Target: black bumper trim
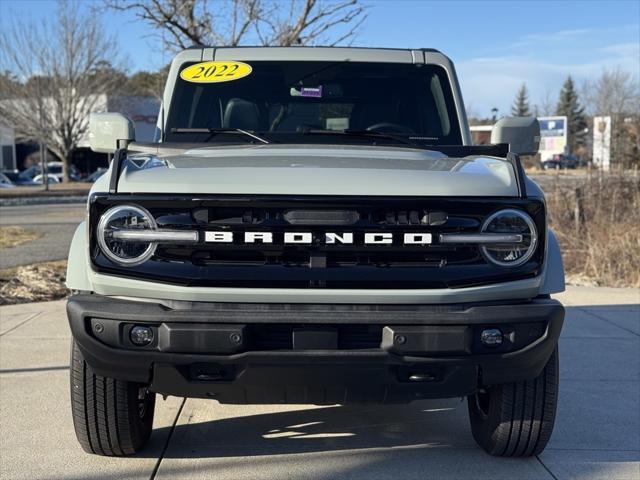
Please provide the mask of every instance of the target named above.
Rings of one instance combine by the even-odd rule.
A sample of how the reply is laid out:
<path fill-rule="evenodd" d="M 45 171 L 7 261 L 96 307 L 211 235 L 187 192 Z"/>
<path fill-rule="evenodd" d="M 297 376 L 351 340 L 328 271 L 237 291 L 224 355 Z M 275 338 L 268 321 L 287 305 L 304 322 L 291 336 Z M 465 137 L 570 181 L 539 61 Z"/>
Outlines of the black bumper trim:
<path fill-rule="evenodd" d="M 548 299 L 536 299 L 524 302 L 509 301 L 497 303 L 419 305 L 407 304 L 398 305 L 348 304 L 304 304 L 172 302 L 162 303 L 142 302 L 90 294 L 80 294 L 70 298 L 67 308 L 70 315 L 142 322 L 233 323 L 297 323 L 320 324 L 338 323 L 361 324 L 376 324 L 433 325 L 452 324 L 467 325 L 489 323 L 511 323 L 545 321 L 562 307 L 557 301 Z"/>
<path fill-rule="evenodd" d="M 87 362 L 100 375 L 149 384 L 151 389 L 159 393 L 196 397 L 216 398 L 223 403 L 283 403 L 301 401 L 313 403 L 376 402 L 407 402 L 415 399 L 463 396 L 473 392 L 478 386 L 512 382 L 533 378 L 541 372 L 557 344 L 564 317 L 564 307 L 553 299 L 536 299 L 519 303 L 462 305 L 381 305 L 199 304 L 196 308 L 170 309 L 163 305 L 82 294 L 70 298 L 67 308 L 72 333 Z M 433 353 L 425 355 L 408 354 L 392 350 L 301 350 L 249 351 L 225 354 L 179 353 L 165 351 L 113 348 L 97 340 L 91 332 L 91 320 L 95 318 L 154 324 L 235 324 L 270 323 L 353 324 L 363 323 L 405 326 L 469 326 L 485 324 L 512 324 L 544 322 L 546 330 L 539 339 L 519 350 L 501 353 L 469 354 Z M 201 375 L 193 372 L 195 367 L 203 369 Z M 411 377 L 422 379 L 416 382 L 407 380 Z"/>

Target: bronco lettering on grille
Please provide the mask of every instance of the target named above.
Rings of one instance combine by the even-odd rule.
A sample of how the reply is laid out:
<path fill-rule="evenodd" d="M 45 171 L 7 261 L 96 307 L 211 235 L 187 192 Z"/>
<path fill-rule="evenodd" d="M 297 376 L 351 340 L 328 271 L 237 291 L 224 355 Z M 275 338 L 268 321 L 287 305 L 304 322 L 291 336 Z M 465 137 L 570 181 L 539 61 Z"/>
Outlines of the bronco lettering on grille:
<path fill-rule="evenodd" d="M 311 232 L 285 232 L 277 243 L 288 244 L 312 244 L 314 240 L 318 240 L 322 241 L 326 244 L 354 244 L 354 234 L 350 232 L 327 232 L 319 237 Z M 205 231 L 205 242 L 210 243 L 232 243 L 234 239 L 241 238 L 244 243 L 249 244 L 259 243 L 268 244 L 274 244 L 274 236 L 272 232 L 257 231 L 240 233 L 225 231 Z M 399 235 L 404 245 L 428 245 L 432 243 L 432 234 L 420 232 L 416 233 L 406 233 L 398 235 L 390 232 L 378 233 L 374 233 L 366 232 L 363 237 L 363 243 L 366 245 L 391 245 Z"/>

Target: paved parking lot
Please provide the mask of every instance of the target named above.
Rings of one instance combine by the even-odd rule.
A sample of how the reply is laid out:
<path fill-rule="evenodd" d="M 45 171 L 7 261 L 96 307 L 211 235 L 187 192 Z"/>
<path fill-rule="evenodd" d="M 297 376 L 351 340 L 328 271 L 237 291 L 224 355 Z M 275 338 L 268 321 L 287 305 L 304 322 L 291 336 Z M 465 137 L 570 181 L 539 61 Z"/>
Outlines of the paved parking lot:
<path fill-rule="evenodd" d="M 0 214 L 0 227 L 7 226 L 19 226 L 28 230 L 36 232 L 40 235 L 39 239 L 0 252 L 0 268 L 7 268 L 48 261 L 67 259 L 69 252 L 69 246 L 76 228 L 86 214 L 86 204 L 75 204 L 58 204 L 30 205 L 1 207 Z"/>
<path fill-rule="evenodd" d="M 640 291 L 623 289 L 572 288 L 560 297 L 567 307 L 567 318 L 561 341 L 561 396 L 555 431 L 547 450 L 536 459 L 501 459 L 488 456 L 475 446 L 468 426 L 466 404 L 457 400 L 427 401 L 396 407 L 222 406 L 213 401 L 172 398 L 157 403 L 155 427 L 150 445 L 136 458 L 102 458 L 85 454 L 76 443 L 69 410 L 68 353 L 70 338 L 62 302 L 0 307 L 0 478 L 5 479 L 243 479 L 467 479 L 640 479 Z"/>

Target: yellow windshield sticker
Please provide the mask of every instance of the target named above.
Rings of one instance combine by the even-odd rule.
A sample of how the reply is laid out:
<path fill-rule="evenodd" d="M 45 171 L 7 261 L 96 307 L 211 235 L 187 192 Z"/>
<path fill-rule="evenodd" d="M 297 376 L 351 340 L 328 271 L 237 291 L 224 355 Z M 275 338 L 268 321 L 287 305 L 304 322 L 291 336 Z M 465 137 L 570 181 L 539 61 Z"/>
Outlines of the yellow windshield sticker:
<path fill-rule="evenodd" d="M 245 63 L 233 61 L 209 61 L 192 65 L 183 69 L 180 73 L 180 77 L 184 80 L 196 83 L 216 83 L 236 80 L 248 76 L 252 71 L 252 67 Z"/>

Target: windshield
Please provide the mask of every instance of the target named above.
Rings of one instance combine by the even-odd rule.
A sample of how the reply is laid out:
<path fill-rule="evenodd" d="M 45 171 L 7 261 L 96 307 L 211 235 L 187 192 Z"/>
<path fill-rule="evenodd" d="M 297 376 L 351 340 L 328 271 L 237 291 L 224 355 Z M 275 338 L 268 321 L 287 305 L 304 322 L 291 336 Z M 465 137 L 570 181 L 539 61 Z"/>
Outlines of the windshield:
<path fill-rule="evenodd" d="M 250 62 L 250 74 L 234 80 L 218 83 L 195 83 L 178 77 L 168 114 L 165 141 L 188 142 L 239 142 L 238 136 L 208 134 L 207 129 L 239 129 L 256 133 L 270 141 L 312 143 L 322 141 L 328 135 L 311 135 L 315 133 L 329 134 L 333 143 L 346 143 L 358 138 L 362 142 L 362 136 L 338 135 L 338 133 L 378 132 L 414 139 L 428 144 L 457 145 L 462 143 L 454 102 L 446 72 L 440 67 L 431 65 L 380 63 L 323 62 L 289 61 L 266 62 Z M 381 141 L 373 136 L 364 141 Z M 182 70 L 193 64 L 184 64 Z"/>

